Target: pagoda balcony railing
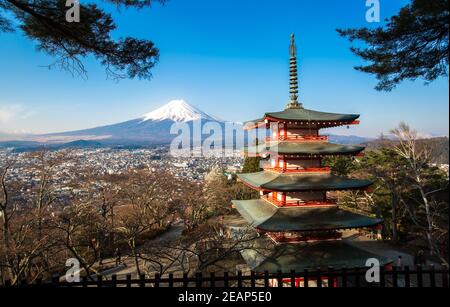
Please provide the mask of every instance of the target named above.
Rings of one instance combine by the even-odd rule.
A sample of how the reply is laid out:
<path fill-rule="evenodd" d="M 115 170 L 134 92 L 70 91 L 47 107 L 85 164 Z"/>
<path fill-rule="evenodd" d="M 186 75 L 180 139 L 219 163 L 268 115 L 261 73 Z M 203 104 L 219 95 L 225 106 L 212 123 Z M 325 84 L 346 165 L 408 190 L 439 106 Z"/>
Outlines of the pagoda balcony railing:
<path fill-rule="evenodd" d="M 325 201 L 309 201 L 295 200 L 291 200 L 281 201 L 268 196 L 261 197 L 265 200 L 278 207 L 298 207 L 319 206 L 333 206 L 337 205 L 337 199 L 328 199 Z"/>
<path fill-rule="evenodd" d="M 315 173 L 326 174 L 330 174 L 332 170 L 331 167 L 316 167 L 304 168 L 292 166 L 289 166 L 284 168 L 282 167 L 269 167 L 266 169 L 271 170 L 281 173 Z"/>
<path fill-rule="evenodd" d="M 275 241 L 279 243 L 294 243 L 299 242 L 316 241 L 321 240 L 319 241 L 330 240 L 336 240 L 342 238 L 342 233 L 336 232 L 330 232 L 326 233 L 322 236 L 318 235 L 305 235 L 300 233 L 293 235 L 287 235 L 286 233 L 280 232 L 276 232 L 270 233 L 270 232 L 266 234 Z"/>
<path fill-rule="evenodd" d="M 288 136 L 280 136 L 277 138 L 270 137 L 266 137 L 266 142 L 288 141 L 293 141 L 314 142 L 328 142 L 330 137 L 326 136 L 306 135 L 290 135 Z"/>

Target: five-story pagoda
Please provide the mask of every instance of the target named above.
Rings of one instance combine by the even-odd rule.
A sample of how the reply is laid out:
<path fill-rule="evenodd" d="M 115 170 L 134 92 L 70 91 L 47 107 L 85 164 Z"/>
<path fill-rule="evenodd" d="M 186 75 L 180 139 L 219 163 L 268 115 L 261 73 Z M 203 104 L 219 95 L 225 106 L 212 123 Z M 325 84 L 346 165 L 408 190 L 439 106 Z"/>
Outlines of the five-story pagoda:
<path fill-rule="evenodd" d="M 351 179 L 333 175 L 328 167 L 323 166 L 322 159 L 327 156 L 347 155 L 354 156 L 362 154 L 364 147 L 339 145 L 330 143 L 327 136 L 320 135 L 320 129 L 358 124 L 359 115 L 326 113 L 306 109 L 298 101 L 298 88 L 296 50 L 293 34 L 290 49 L 290 101 L 284 111 L 265 114 L 263 118 L 246 123 L 246 129 L 265 129 L 271 135 L 265 139 L 265 143 L 246 148 L 246 154 L 264 157 L 263 171 L 238 175 L 239 180 L 260 193 L 260 199 L 233 201 L 233 205 L 239 212 L 261 235 L 253 244 L 251 248 L 246 249 L 241 253 L 248 265 L 255 271 L 286 272 L 308 268 L 325 267 L 364 267 L 367 258 L 381 258 L 341 241 L 342 230 L 376 227 L 381 224 L 382 220 L 368 217 L 339 208 L 337 201 L 330 196 L 333 192 L 348 190 L 366 190 L 373 184 L 369 180 Z M 383 263 L 388 263 L 387 259 L 378 259 Z"/>

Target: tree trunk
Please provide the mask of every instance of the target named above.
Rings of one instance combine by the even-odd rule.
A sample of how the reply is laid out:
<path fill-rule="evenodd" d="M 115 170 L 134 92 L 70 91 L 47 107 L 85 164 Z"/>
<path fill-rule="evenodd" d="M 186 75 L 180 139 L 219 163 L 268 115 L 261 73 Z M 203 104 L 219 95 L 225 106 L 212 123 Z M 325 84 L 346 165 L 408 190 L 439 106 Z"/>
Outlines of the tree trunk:
<path fill-rule="evenodd" d="M 142 274 L 141 273 L 138 256 L 137 253 L 135 239 L 132 239 L 129 244 L 132 252 L 132 254 L 135 264 L 138 277 Z"/>
<path fill-rule="evenodd" d="M 392 216 L 392 240 L 395 244 L 398 240 L 398 236 L 397 221 L 397 203 L 398 203 L 396 195 L 395 197 L 395 192 L 393 192 L 393 194 L 391 198 Z"/>

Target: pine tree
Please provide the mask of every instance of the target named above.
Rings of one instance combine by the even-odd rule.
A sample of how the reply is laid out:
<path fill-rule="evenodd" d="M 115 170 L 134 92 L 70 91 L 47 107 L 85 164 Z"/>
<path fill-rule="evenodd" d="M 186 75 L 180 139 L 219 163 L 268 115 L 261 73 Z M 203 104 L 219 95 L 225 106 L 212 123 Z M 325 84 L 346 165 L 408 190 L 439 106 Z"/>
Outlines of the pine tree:
<path fill-rule="evenodd" d="M 242 171 L 242 173 L 249 173 L 258 172 L 262 170 L 260 166 L 261 157 L 246 157 L 244 163 Z"/>
<path fill-rule="evenodd" d="M 73 8 L 66 6 L 66 1 L 44 0 L 0 0 L 0 32 L 12 32 L 20 28 L 28 38 L 37 42 L 37 49 L 55 58 L 55 63 L 48 65 L 67 70 L 73 74 L 79 74 L 83 76 L 87 73 L 83 64 L 82 59 L 88 56 L 93 56 L 104 66 L 108 77 L 116 78 L 140 78 L 149 79 L 153 68 L 158 60 L 159 52 L 152 41 L 129 37 L 114 39 L 111 34 L 117 27 L 111 15 L 98 6 L 99 1 L 80 1 L 79 10 L 79 22 L 69 22 L 66 18 L 67 11 Z M 107 3 L 113 3 L 119 7 L 129 7 L 142 8 L 151 5 L 156 2 L 164 3 L 166 0 L 103 0 Z"/>
<path fill-rule="evenodd" d="M 412 0 L 412 3 L 402 8 L 398 15 L 391 17 L 385 28 L 370 29 L 366 28 L 359 29 L 337 30 L 342 36 L 347 37 L 350 41 L 361 40 L 367 44 L 368 48 L 351 48 L 352 52 L 371 64 L 355 67 L 356 70 L 376 75 L 379 82 L 375 89 L 390 91 L 403 80 L 414 80 L 418 78 L 424 78 L 428 83 L 442 76 L 448 76 L 449 36 L 449 0 Z"/>

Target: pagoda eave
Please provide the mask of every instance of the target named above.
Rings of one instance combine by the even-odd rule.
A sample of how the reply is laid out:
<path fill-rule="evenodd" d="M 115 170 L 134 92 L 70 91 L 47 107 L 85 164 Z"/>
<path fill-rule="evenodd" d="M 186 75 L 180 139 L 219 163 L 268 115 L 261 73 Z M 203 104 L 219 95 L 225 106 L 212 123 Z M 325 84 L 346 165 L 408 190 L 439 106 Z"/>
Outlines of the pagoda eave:
<path fill-rule="evenodd" d="M 365 148 L 364 146 L 348 145 L 343 145 L 324 142 L 296 142 L 283 141 L 279 142 L 273 142 L 244 148 L 244 152 L 250 156 L 282 155 L 288 158 L 314 158 L 333 155 L 343 155 L 356 156 L 361 154 Z"/>
<path fill-rule="evenodd" d="M 233 201 L 234 206 L 249 224 L 261 231 L 268 232 L 306 232 L 321 231 L 338 230 L 375 227 L 383 222 L 383 220 L 369 217 L 341 209 L 337 206 L 296 207 L 277 207 L 259 198 L 254 200 L 240 201 Z"/>
<path fill-rule="evenodd" d="M 374 183 L 370 180 L 350 179 L 345 177 L 341 177 L 329 174 L 313 174 L 309 173 L 303 174 L 281 174 L 276 172 L 266 171 L 256 173 L 238 174 L 238 179 L 245 184 L 253 189 L 261 191 L 292 192 L 329 191 L 354 190 L 364 190 L 370 187 Z"/>
<path fill-rule="evenodd" d="M 325 241 L 291 244 L 277 244 L 266 237 L 260 237 L 250 244 L 249 248 L 242 250 L 241 255 L 253 271 L 262 273 L 266 271 L 270 273 L 276 273 L 280 271 L 287 274 L 291 271 L 302 272 L 306 269 L 312 269 L 334 267 L 335 269 L 346 268 L 366 268 L 366 259 L 375 258 L 380 261 L 380 265 L 385 266 L 392 263 L 393 259 L 378 255 L 359 248 L 341 240 L 335 241 Z"/>
<path fill-rule="evenodd" d="M 250 121 L 244 124 L 244 130 L 262 129 L 267 129 L 270 127 L 270 123 L 283 123 L 296 125 L 300 127 L 304 127 L 307 128 L 311 126 L 314 126 L 320 129 L 339 127 L 343 126 L 358 125 L 360 124 L 360 120 L 344 121 L 301 121 L 280 119 L 272 117 L 266 117 L 263 121 L 259 120 L 254 122 Z"/>

